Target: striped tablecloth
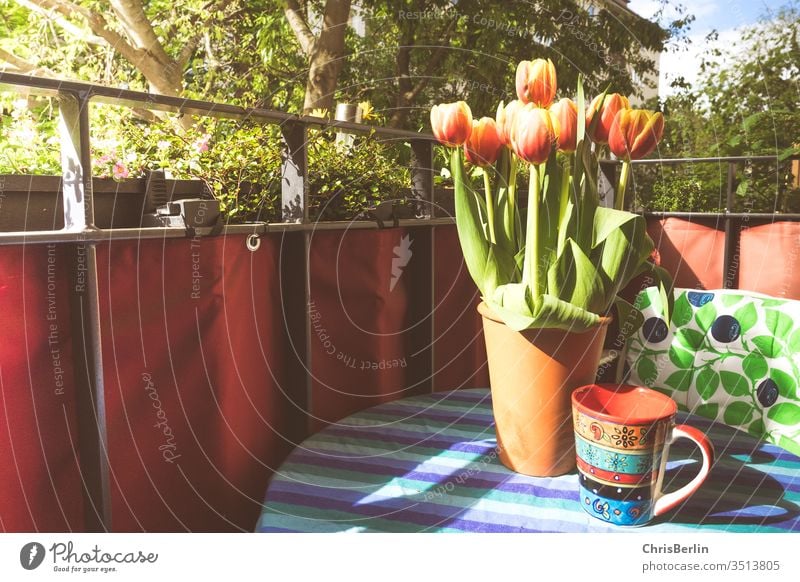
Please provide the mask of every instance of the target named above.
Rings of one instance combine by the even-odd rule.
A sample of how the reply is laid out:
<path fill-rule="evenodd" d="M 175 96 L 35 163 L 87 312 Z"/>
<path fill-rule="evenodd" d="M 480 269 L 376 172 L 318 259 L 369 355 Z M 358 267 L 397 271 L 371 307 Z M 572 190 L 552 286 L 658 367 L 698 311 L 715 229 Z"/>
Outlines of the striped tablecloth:
<path fill-rule="evenodd" d="M 754 440 L 748 434 L 696 417 L 677 419 L 704 430 L 713 440 L 718 458 L 710 477 L 700 490 L 680 508 L 644 527 L 632 530 L 615 528 L 587 515 L 579 505 L 576 472 L 556 478 L 533 478 L 513 473 L 502 465 L 497 457 L 489 390 L 471 389 L 409 398 L 376 406 L 347 418 L 309 438 L 290 455 L 271 480 L 257 530 L 264 532 L 531 532 L 682 531 L 745 532 L 800 531 L 800 459 L 778 447 Z M 669 491 L 689 481 L 698 469 L 699 455 L 682 439 L 673 445 L 665 481 Z"/>

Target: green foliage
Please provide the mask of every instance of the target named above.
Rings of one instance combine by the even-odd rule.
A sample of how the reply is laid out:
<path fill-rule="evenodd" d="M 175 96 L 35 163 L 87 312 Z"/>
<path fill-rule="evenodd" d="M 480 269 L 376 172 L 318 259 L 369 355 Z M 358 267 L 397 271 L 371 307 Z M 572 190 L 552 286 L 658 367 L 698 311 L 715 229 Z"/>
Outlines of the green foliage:
<path fill-rule="evenodd" d="M 355 137 L 351 148 L 336 142 L 332 135 L 320 132 L 312 132 L 309 138 L 308 150 L 309 160 L 309 214 L 312 219 L 331 220 L 346 220 L 355 218 L 365 210 L 385 200 L 399 200 L 404 198 L 410 183 L 410 175 L 408 169 L 402 165 L 398 155 L 373 135 Z"/>
<path fill-rule="evenodd" d="M 768 155 L 781 157 L 781 163 L 757 161 L 737 165 L 733 185 L 735 195 L 732 212 L 800 212 L 800 191 L 796 188 L 788 157 L 792 152 L 799 153 L 800 117 L 797 108 L 797 80 L 800 75 L 800 3 L 790 0 L 784 7 L 763 17 L 758 24 L 744 29 L 738 39 L 725 49 L 712 49 L 704 55 L 698 83 L 691 86 L 680 78 L 673 84 L 681 90 L 662 104 L 666 121 L 664 137 L 658 154 L 663 158 Z M 638 168 L 636 178 L 638 203 L 647 210 L 714 210 L 725 208 L 728 168 L 726 163 L 699 163 L 676 170 Z"/>

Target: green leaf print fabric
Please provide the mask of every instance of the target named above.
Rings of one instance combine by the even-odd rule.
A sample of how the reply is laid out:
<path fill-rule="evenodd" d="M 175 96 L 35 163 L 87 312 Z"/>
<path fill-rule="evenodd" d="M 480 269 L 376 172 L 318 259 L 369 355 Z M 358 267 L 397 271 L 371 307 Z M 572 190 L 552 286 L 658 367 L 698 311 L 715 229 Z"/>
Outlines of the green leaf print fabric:
<path fill-rule="evenodd" d="M 644 324 L 628 343 L 627 361 L 630 383 L 652 387 L 672 397 L 682 409 L 731 425 L 800 455 L 800 396 L 797 391 L 800 380 L 800 301 L 785 300 L 737 290 L 704 291 L 676 289 L 672 323 L 669 327 L 664 320 L 662 303 L 657 287 L 642 290 L 634 303 L 644 317 Z"/>

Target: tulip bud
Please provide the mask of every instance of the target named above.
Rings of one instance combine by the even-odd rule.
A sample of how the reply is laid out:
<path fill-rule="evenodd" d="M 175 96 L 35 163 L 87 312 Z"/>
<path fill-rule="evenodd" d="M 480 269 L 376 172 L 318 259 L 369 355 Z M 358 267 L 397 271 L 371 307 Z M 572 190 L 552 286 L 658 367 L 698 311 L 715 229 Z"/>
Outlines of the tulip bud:
<path fill-rule="evenodd" d="M 516 92 L 523 104 L 533 103 L 539 107 L 548 108 L 553 101 L 557 88 L 557 82 L 555 66 L 550 59 L 536 59 L 532 61 L 521 61 L 518 66 L 516 74 Z"/>
<path fill-rule="evenodd" d="M 502 101 L 499 105 L 496 114 L 496 124 L 497 132 L 501 142 L 507 146 L 511 145 L 510 135 L 514 122 L 514 117 L 516 113 L 523 105 L 519 100 L 513 100 L 504 106 Z"/>
<path fill-rule="evenodd" d="M 472 130 L 472 114 L 468 105 L 463 100 L 454 103 L 434 105 L 431 111 L 431 124 L 433 133 L 439 142 L 450 147 L 458 147 L 464 144 L 469 137 Z"/>
<path fill-rule="evenodd" d="M 609 135 L 609 148 L 617 157 L 627 160 L 641 159 L 653 151 L 663 136 L 664 120 L 662 113 L 644 110 L 634 110 L 626 109 L 618 112 L 612 124 Z"/>
<path fill-rule="evenodd" d="M 515 122 L 511 133 L 512 149 L 519 158 L 529 163 L 538 164 L 543 163 L 549 156 L 554 143 L 557 139 L 557 127 L 549 110 L 542 108 L 536 107 L 531 104 L 519 110 L 515 116 Z"/>
<path fill-rule="evenodd" d="M 596 126 L 590 136 L 595 143 L 602 144 L 608 143 L 610 127 L 620 109 L 630 109 L 629 99 L 617 93 L 606 95 L 602 108 L 602 112 Z M 602 95 L 594 98 L 587 109 L 586 118 L 586 125 L 587 129 L 591 127 L 592 120 L 601 106 L 600 102 Z"/>
<path fill-rule="evenodd" d="M 495 120 L 489 117 L 484 117 L 477 121 L 473 121 L 471 134 L 464 146 L 466 159 L 472 164 L 483 167 L 493 164 L 497 160 L 500 150 L 503 145 L 498 135 L 497 126 Z"/>
<path fill-rule="evenodd" d="M 578 117 L 577 106 L 571 99 L 564 98 L 550 106 L 550 112 L 558 124 L 558 149 L 563 152 L 570 153 L 575 151 L 577 143 L 577 129 Z"/>

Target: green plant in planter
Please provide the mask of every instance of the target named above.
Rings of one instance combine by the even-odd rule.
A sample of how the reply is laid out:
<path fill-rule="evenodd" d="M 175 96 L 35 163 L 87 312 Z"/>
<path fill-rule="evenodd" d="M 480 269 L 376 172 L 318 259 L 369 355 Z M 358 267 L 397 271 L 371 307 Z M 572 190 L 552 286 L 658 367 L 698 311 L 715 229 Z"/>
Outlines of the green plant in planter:
<path fill-rule="evenodd" d="M 309 134 L 308 146 L 309 211 L 310 217 L 315 220 L 348 220 L 357 218 L 361 213 L 383 201 L 404 199 L 410 181 L 409 172 L 394 153 L 373 134 L 356 136 L 350 148 L 336 143 L 330 131 L 311 130 Z"/>
<path fill-rule="evenodd" d="M 439 141 L 451 149 L 451 172 L 455 189 L 456 223 L 466 265 L 489 308 L 512 329 L 549 328 L 583 331 L 594 327 L 615 305 L 620 321 L 634 321 L 622 327 L 623 333 L 630 334 L 641 324 L 637 310 L 616 294 L 634 278 L 647 272 L 657 281 L 666 306 L 670 306 L 670 276 L 650 260 L 655 245 L 647 234 L 644 218 L 621 210 L 630 160 L 646 156 L 655 148 L 663 130 L 662 114 L 629 109 L 626 99 L 603 94 L 586 110 L 581 80 L 577 85 L 576 103 L 566 98 L 553 105 L 557 85 L 555 69 L 551 61 L 520 62 L 516 82 L 518 99 L 498 108 L 496 119 L 484 118 L 475 122 L 466 102 L 437 105 L 431 111 L 432 130 Z M 624 162 L 616 209 L 599 206 L 597 146 L 605 142 Z M 527 163 L 530 173 L 527 209 L 519 203 L 517 188 L 519 168 Z M 484 168 L 483 194 L 472 187 L 465 168 L 465 159 Z"/>

